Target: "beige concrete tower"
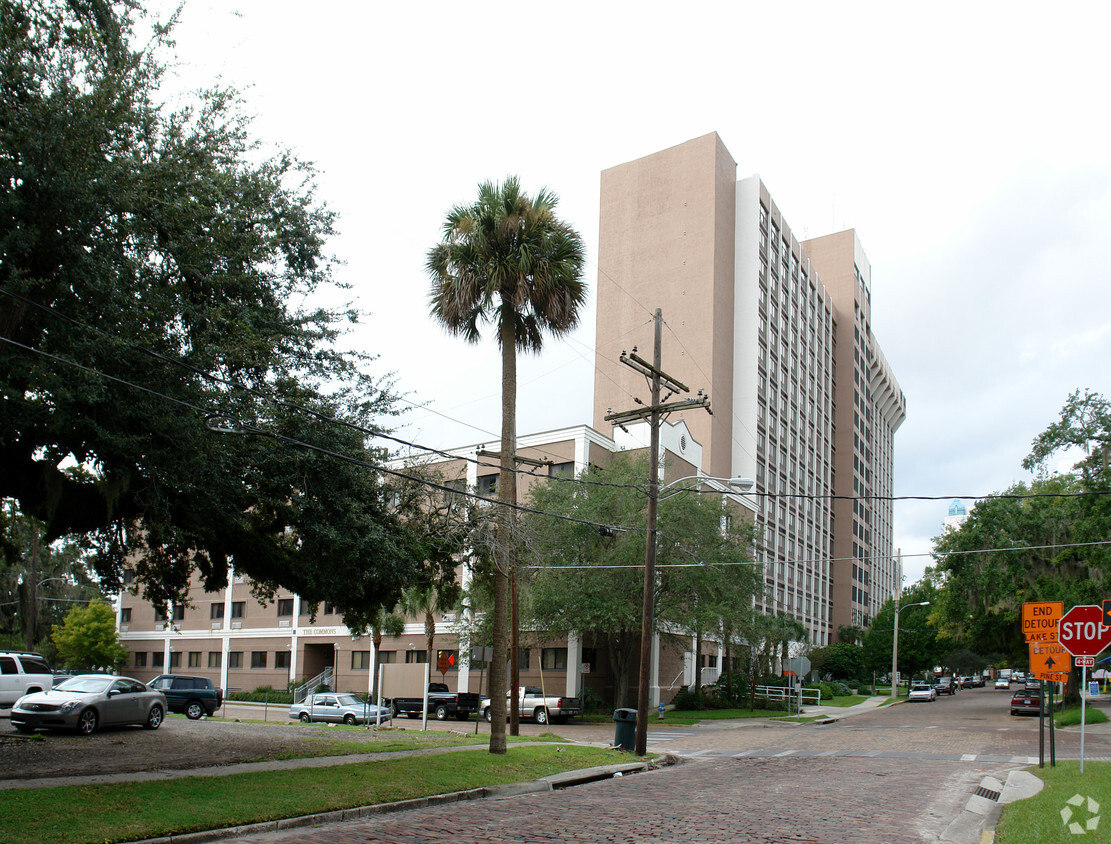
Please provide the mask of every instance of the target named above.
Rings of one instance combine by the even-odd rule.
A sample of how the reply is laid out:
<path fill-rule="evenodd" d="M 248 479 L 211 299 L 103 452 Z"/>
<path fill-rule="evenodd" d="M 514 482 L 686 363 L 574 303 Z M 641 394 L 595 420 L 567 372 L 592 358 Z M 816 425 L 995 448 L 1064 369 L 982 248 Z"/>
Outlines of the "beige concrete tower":
<path fill-rule="evenodd" d="M 601 180 L 594 428 L 605 432 L 612 428 L 603 418 L 611 410 L 633 409 L 634 397 L 648 401 L 643 378 L 617 362 L 621 351 L 637 345 L 642 356 L 652 359 L 652 312 L 659 307 L 664 317 L 663 369 L 693 390 L 707 389 L 715 413 L 685 412 L 682 417 L 704 449 L 704 471 L 715 476 L 730 476 L 732 376 L 736 164 L 716 133 L 602 172 Z"/>
<path fill-rule="evenodd" d="M 634 399 L 646 399 L 644 381 L 617 361 L 621 350 L 636 347 L 650 355 L 652 310 L 661 308 L 665 321 L 663 369 L 690 387 L 707 391 L 715 415 L 689 411 L 682 417 L 703 447 L 703 471 L 714 476 L 747 476 L 756 479 L 755 518 L 763 530 L 766 594 L 759 609 L 794 616 L 808 628 L 813 645 L 829 644 L 842 624 L 866 625 L 895 586 L 890 503 L 894 433 L 905 416 L 904 399 L 870 330 L 870 267 L 852 231 L 799 243 L 758 176 L 736 181 L 736 162 L 714 133 L 602 172 L 601 189 L 594 426 L 608 434 L 607 411 L 635 408 Z"/>

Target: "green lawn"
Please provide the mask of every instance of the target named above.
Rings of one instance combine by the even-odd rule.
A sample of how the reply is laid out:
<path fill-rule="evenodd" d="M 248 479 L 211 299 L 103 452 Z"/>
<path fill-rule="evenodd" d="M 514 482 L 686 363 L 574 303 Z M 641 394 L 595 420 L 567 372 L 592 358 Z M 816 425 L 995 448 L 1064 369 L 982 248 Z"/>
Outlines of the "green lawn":
<path fill-rule="evenodd" d="M 559 772 L 632 760 L 631 756 L 588 746 L 512 746 L 504 756 L 491 755 L 485 748 L 447 754 L 372 761 L 332 767 L 210 777 L 192 777 L 152 782 L 4 791 L 0 803 L 0 828 L 7 844 L 103 844 L 212 829 L 389 802 L 501 784 L 530 781 Z"/>
<path fill-rule="evenodd" d="M 1061 761 L 1054 767 L 1026 769 L 1044 781 L 1045 787 L 1034 797 L 1006 805 L 995 833 L 995 844 L 1062 844 L 1066 842 L 1107 840 L 1107 830 L 1111 822 L 1111 762 L 1085 762 L 1083 775 L 1079 771 L 1079 761 Z M 1073 832 L 1061 814 L 1067 810 L 1069 814 L 1069 824 L 1078 823 L 1081 827 Z M 1095 829 L 1090 829 L 1087 822 L 1096 816 L 1100 818 Z M 1100 808 L 1092 814 L 1089 799 Z"/>

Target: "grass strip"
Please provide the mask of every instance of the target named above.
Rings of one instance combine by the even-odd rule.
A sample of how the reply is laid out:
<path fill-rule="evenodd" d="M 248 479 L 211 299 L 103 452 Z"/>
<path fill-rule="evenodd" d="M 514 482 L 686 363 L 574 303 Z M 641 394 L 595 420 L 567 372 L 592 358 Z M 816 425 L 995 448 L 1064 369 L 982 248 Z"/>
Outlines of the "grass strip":
<path fill-rule="evenodd" d="M 1066 842 L 1107 840 L 1107 822 L 1111 813 L 1111 763 L 1086 761 L 1082 775 L 1079 770 L 1079 761 L 1061 761 L 1054 767 L 1026 769 L 1044 781 L 1045 786 L 1036 796 L 1006 805 L 995 831 L 995 844 L 1027 844 L 1032 841 L 1041 844 L 1060 844 Z M 1088 826 L 1094 819 L 1096 824 L 1094 828 Z M 1099 808 L 1094 812 L 1090 811 L 1093 805 Z M 1070 824 L 1079 824 L 1077 828 L 1070 828 Z"/>
<path fill-rule="evenodd" d="M 204 776 L 149 782 L 5 791 L 0 802 L 0 824 L 6 844 L 103 844 L 228 827 L 503 784 L 529 781 L 560 772 L 625 761 L 631 757 L 598 748 L 554 745 L 547 747 L 511 747 L 505 755 L 494 755 L 483 749 L 440 755 L 373 761 L 315 769 L 301 769 L 222 776 Z"/>

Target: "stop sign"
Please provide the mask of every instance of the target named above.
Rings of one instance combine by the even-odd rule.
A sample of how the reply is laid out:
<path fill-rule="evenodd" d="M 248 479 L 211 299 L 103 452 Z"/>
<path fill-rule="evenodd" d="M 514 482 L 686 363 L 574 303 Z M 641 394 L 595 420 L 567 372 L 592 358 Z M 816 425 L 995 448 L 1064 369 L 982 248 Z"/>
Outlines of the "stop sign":
<path fill-rule="evenodd" d="M 1075 657 L 1088 656 L 1095 657 L 1111 643 L 1111 627 L 1104 625 L 1104 612 L 1100 606 L 1090 605 L 1080 605 L 1072 608 L 1060 618 L 1058 636 L 1059 644 Z"/>

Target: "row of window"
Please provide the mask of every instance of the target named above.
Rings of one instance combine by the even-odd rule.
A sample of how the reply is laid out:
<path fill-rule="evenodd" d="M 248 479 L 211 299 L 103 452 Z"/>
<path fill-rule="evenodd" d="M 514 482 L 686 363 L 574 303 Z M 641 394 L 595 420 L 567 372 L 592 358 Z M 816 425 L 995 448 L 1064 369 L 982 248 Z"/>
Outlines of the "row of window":
<path fill-rule="evenodd" d="M 290 669 L 292 656 L 288 650 L 270 651 L 249 651 L 249 668 L 254 669 Z M 189 651 L 184 654 L 186 667 L 200 669 L 203 662 L 208 669 L 220 669 L 222 665 L 222 651 Z M 567 668 L 567 648 L 543 648 L 541 652 L 541 668 L 545 670 L 559 670 Z M 134 668 L 142 668 L 151 667 L 158 669 L 166 668 L 164 651 L 148 652 L 138 651 L 133 654 Z M 370 650 L 356 650 L 350 652 L 350 668 L 354 670 L 369 670 L 371 666 Z M 405 651 L 405 664 L 422 664 L 428 662 L 428 651 Z M 243 669 L 245 651 L 229 651 L 228 669 Z M 173 650 L 170 654 L 169 670 L 177 670 L 183 668 L 183 652 Z M 398 660 L 397 651 L 382 650 L 378 655 L 380 664 L 395 664 Z M 530 649 L 525 648 L 519 650 L 519 664 L 522 671 L 530 668 Z M 583 649 L 583 661 L 589 665 L 595 661 L 594 649 Z"/>
<path fill-rule="evenodd" d="M 292 617 L 294 613 L 294 598 L 281 598 L 276 601 L 277 617 Z M 210 620 L 221 620 L 225 618 L 225 603 L 221 601 L 210 603 Z M 232 601 L 231 606 L 231 619 L 244 619 L 246 612 L 246 601 Z M 172 613 L 174 622 L 185 620 L 186 606 L 175 606 Z M 132 607 L 124 607 L 121 611 L 121 623 L 128 624 L 132 619 Z M 163 612 L 155 608 L 155 621 L 162 622 L 169 620 Z M 335 606 L 331 604 L 324 604 L 323 615 L 330 615 L 336 612 Z M 313 607 L 309 604 L 303 604 L 301 611 L 301 616 L 309 616 Z"/>

